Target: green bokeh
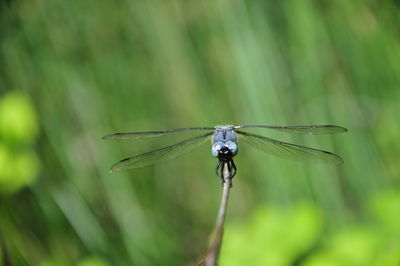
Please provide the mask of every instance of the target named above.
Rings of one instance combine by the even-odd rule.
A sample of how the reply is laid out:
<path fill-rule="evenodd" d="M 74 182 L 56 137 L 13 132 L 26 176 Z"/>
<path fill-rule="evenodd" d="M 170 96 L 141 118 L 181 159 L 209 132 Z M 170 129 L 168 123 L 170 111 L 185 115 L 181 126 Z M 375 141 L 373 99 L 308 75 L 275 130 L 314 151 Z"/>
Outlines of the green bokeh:
<path fill-rule="evenodd" d="M 20 92 L 15 91 L 5 94 L 0 100 L 0 193 L 5 194 L 11 194 L 32 183 L 37 178 L 39 167 L 39 160 L 36 154 L 33 150 L 33 145 L 37 139 L 38 131 L 38 123 L 34 109 L 28 97 Z"/>
<path fill-rule="evenodd" d="M 265 207 L 254 211 L 251 217 L 249 217 L 245 225 L 230 225 L 226 230 L 226 235 L 223 248 L 221 262 L 222 265 L 272 265 L 276 266 L 287 265 L 291 265 L 296 259 L 304 254 L 314 247 L 322 233 L 322 227 L 323 221 L 320 213 L 311 204 L 299 204 L 289 209 L 281 208 L 269 208 Z"/>
<path fill-rule="evenodd" d="M 336 124 L 350 129 L 346 134 L 311 136 L 291 136 L 283 132 L 253 131 L 268 137 L 330 151 L 340 155 L 346 161 L 342 167 L 306 164 L 277 159 L 238 142 L 240 151 L 235 161 L 238 168 L 230 198 L 221 265 L 233 265 L 255 259 L 262 265 L 398 265 L 398 221 L 400 170 L 399 114 L 400 88 L 399 5 L 394 1 L 299 1 L 295 0 L 275 1 L 212 0 L 198 1 L 116 1 L 8 0 L 0 4 L 0 230 L 0 243 L 13 265 L 161 265 L 182 265 L 196 261 L 206 248 L 215 220 L 221 189 L 214 172 L 215 161 L 207 145 L 176 160 L 141 169 L 111 174 L 108 168 L 119 159 L 172 144 L 192 135 L 186 133 L 134 142 L 102 141 L 101 136 L 114 132 L 158 130 L 172 128 L 229 124 L 307 125 L 312 124 Z"/>
<path fill-rule="evenodd" d="M 38 123 L 35 111 L 28 97 L 20 92 L 9 92 L 0 99 L 0 137 L 2 142 L 11 143 L 17 143 L 28 144 L 32 143 L 36 140 L 38 133 Z"/>

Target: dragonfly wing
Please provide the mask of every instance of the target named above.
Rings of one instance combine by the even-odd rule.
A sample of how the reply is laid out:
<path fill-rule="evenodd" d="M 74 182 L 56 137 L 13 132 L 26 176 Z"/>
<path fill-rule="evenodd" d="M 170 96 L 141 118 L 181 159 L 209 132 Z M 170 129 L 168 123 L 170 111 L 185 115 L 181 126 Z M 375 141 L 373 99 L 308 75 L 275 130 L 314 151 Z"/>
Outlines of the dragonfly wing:
<path fill-rule="evenodd" d="M 293 144 L 283 142 L 264 137 L 264 136 L 257 135 L 241 131 L 236 131 L 239 135 L 243 136 L 239 139 L 244 142 L 248 143 L 256 148 L 266 152 L 277 157 L 298 161 L 317 163 L 328 164 L 342 164 L 343 160 L 338 156 L 332 153 L 325 151 L 315 149 Z"/>
<path fill-rule="evenodd" d="M 312 135 L 321 134 L 330 134 L 346 132 L 347 130 L 346 128 L 334 125 L 322 125 L 300 126 L 279 126 L 259 125 L 245 125 L 241 126 L 234 127 L 236 128 L 265 128 L 277 130 L 282 131 L 289 133 L 302 134 L 308 134 Z"/>
<path fill-rule="evenodd" d="M 209 131 L 209 133 L 191 138 L 167 147 L 126 158 L 118 162 L 111 167 L 111 172 L 119 171 L 134 168 L 138 168 L 148 166 L 160 162 L 166 161 L 177 157 L 181 155 L 191 151 L 195 148 L 199 146 L 207 141 L 209 136 L 210 136 L 214 133 Z"/>
<path fill-rule="evenodd" d="M 161 131 L 138 132 L 117 133 L 110 134 L 103 137 L 101 138 L 104 139 L 108 139 L 127 140 L 140 139 L 147 138 L 156 137 L 172 133 L 179 132 L 194 130 L 215 130 L 215 128 L 211 127 L 196 127 L 194 128 L 188 128 L 172 129 Z"/>

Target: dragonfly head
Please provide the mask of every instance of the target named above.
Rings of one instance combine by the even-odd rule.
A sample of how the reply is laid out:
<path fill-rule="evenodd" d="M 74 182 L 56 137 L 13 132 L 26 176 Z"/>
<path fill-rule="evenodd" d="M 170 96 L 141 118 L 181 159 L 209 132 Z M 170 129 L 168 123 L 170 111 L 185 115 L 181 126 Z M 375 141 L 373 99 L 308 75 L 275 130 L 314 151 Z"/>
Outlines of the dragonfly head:
<path fill-rule="evenodd" d="M 231 141 L 227 141 L 225 142 L 217 142 L 213 144 L 212 149 L 212 155 L 217 158 L 223 161 L 228 161 L 237 154 L 238 150 L 237 144 L 235 142 Z"/>

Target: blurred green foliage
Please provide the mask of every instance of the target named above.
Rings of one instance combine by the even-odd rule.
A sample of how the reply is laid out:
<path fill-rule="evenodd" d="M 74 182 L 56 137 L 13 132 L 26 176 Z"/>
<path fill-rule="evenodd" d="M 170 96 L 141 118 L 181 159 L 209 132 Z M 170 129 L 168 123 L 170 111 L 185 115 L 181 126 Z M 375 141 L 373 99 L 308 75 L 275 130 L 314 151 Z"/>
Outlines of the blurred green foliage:
<path fill-rule="evenodd" d="M 223 248 L 222 265 L 272 265 L 276 266 L 285 265 L 291 265 L 299 256 L 309 251 L 317 241 L 322 232 L 322 220 L 321 215 L 315 207 L 309 204 L 299 204 L 289 209 L 285 209 L 273 207 L 268 208 L 264 207 L 254 211 L 246 223 L 237 225 L 231 224 L 226 231 L 227 236 Z"/>
<path fill-rule="evenodd" d="M 14 193 L 23 187 L 32 183 L 37 177 L 39 166 L 39 161 L 33 149 L 33 145 L 37 138 L 38 132 L 38 127 L 35 110 L 27 96 L 19 92 L 11 92 L 0 98 L 0 193 L 7 194 Z"/>
<path fill-rule="evenodd" d="M 336 124 L 349 128 L 349 133 L 331 136 L 288 136 L 280 132 L 254 131 L 270 137 L 332 151 L 342 156 L 346 164 L 338 167 L 302 164 L 278 159 L 241 145 L 236 161 L 238 171 L 230 199 L 221 265 L 255 264 L 264 265 L 399 265 L 398 221 L 400 170 L 399 113 L 400 85 L 399 7 L 397 1 L 313 1 L 309 0 L 261 1 L 227 0 L 207 1 L 116 1 L 8 0 L 0 3 L 0 239 L 3 266 L 8 258 L 13 265 L 182 265 L 195 261 L 207 246 L 207 238 L 213 227 L 221 190 L 213 169 L 216 162 L 210 155 L 210 147 L 204 147 L 176 160 L 146 168 L 112 174 L 108 172 L 110 164 L 124 157 L 171 144 L 188 136 L 184 134 L 139 142 L 104 142 L 100 136 L 117 131 L 139 131 L 224 124 L 260 124 L 283 125 Z"/>
<path fill-rule="evenodd" d="M 400 261 L 400 232 L 398 226 L 400 219 L 398 212 L 400 204 L 400 196 L 398 192 L 379 194 L 364 206 L 369 220 L 359 223 L 354 223 L 331 232 L 323 237 L 323 229 L 330 221 L 323 221 L 320 210 L 316 209 L 312 204 L 297 204 L 289 209 L 261 208 L 253 213 L 244 224 L 232 224 L 227 228 L 225 242 L 223 249 L 222 265 L 272 265 L 276 266 L 283 265 L 326 266 L 398 265 Z"/>

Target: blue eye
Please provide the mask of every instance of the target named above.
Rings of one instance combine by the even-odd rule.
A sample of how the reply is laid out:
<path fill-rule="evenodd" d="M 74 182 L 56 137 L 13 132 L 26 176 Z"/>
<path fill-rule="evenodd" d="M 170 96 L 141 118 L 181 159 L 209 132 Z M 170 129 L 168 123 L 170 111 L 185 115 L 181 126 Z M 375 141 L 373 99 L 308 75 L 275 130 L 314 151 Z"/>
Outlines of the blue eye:
<path fill-rule="evenodd" d="M 217 142 L 213 144 L 212 149 L 212 154 L 214 157 L 218 157 L 218 154 L 221 149 L 224 145 L 224 143 L 222 142 Z"/>
<path fill-rule="evenodd" d="M 238 148 L 236 143 L 232 141 L 226 141 L 225 144 L 225 146 L 229 148 L 229 149 L 233 154 L 237 154 Z"/>

